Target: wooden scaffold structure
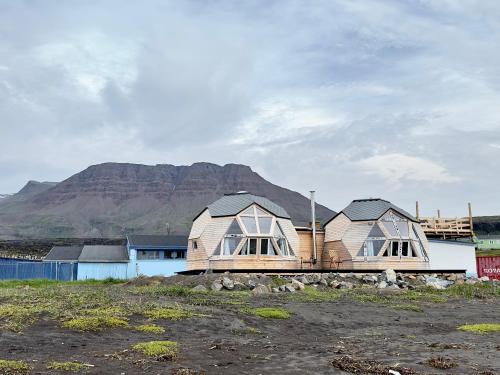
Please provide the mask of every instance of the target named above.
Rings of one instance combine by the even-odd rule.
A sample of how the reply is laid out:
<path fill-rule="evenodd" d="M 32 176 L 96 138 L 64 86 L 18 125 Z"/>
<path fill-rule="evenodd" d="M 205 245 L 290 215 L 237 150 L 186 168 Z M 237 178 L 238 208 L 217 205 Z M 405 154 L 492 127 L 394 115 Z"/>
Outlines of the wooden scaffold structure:
<path fill-rule="evenodd" d="M 468 203 L 468 217 L 441 217 L 441 212 L 437 209 L 437 217 L 420 217 L 419 210 L 419 203 L 417 200 L 416 205 L 416 217 L 420 222 L 421 227 L 428 238 L 452 239 L 463 238 L 473 238 L 474 236 L 472 212 L 471 203 Z"/>

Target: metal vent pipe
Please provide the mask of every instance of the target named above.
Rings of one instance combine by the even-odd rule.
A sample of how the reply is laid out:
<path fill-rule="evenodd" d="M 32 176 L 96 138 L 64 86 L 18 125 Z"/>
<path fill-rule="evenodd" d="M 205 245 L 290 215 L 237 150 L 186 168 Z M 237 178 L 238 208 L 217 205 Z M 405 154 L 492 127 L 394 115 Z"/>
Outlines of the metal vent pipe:
<path fill-rule="evenodd" d="M 313 264 L 316 264 L 317 260 L 317 256 L 316 235 L 316 225 L 315 204 L 315 191 L 310 191 L 311 211 L 311 223 L 312 231 L 313 251 Z"/>

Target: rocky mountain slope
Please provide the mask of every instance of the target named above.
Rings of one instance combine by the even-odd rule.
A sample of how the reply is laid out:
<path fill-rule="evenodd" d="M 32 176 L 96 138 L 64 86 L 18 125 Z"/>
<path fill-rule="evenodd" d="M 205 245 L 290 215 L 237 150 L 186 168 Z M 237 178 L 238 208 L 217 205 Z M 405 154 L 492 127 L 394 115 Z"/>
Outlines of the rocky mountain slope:
<path fill-rule="evenodd" d="M 309 222 L 310 202 L 307 198 L 298 193 L 270 183 L 244 165 L 230 164 L 223 166 L 207 163 L 196 163 L 190 166 L 158 165 L 154 166 L 114 163 L 106 163 L 92 166 L 59 183 L 39 183 L 31 181 L 18 193 L 0 201 L 0 238 L 106 237 L 121 237 L 128 233 L 172 233 L 185 234 L 189 232 L 192 220 L 205 206 L 225 194 L 243 190 L 267 197 L 285 208 L 297 225 L 304 225 Z M 324 206 L 317 205 L 317 218 L 324 221 L 335 213 Z"/>

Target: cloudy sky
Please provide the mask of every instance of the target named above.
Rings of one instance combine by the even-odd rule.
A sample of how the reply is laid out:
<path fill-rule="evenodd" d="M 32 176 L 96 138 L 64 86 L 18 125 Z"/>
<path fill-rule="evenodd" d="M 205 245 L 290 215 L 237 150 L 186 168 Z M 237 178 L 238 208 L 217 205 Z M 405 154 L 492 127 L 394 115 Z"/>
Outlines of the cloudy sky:
<path fill-rule="evenodd" d="M 305 193 L 316 188 L 319 201 L 338 211 L 354 198 L 383 197 L 413 212 L 415 200 L 420 200 L 423 214 L 431 214 L 439 207 L 445 215 L 466 215 L 466 203 L 472 200 L 475 214 L 500 214 L 500 47 L 500 2 L 496 0 L 431 0 L 219 1 L 215 0 L 181 1 L 24 1 L 0 0 L 0 193 L 16 192 L 30 179 L 60 181 L 90 165 L 109 161 L 151 164 L 191 164 L 197 161 L 247 164 L 269 181 Z"/>

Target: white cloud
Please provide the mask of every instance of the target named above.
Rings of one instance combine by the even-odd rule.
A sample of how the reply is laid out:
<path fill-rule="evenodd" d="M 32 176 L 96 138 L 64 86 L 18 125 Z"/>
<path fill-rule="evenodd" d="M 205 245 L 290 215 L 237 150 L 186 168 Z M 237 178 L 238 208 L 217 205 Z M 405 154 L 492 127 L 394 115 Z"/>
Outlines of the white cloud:
<path fill-rule="evenodd" d="M 366 173 L 380 176 L 390 184 L 395 184 L 399 186 L 405 182 L 413 182 L 437 184 L 444 183 L 454 183 L 460 181 L 460 178 L 451 174 L 442 166 L 432 161 L 422 158 L 396 153 L 391 154 L 377 155 L 358 161 L 356 164 Z"/>

